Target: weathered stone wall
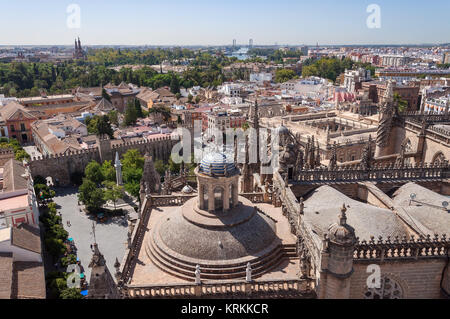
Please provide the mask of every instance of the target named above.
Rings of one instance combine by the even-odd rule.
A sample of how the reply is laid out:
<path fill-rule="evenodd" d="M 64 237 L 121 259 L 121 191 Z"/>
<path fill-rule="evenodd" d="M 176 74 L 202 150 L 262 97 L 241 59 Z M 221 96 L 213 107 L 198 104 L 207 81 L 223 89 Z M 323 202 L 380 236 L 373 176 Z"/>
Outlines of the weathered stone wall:
<path fill-rule="evenodd" d="M 337 278 L 330 274 L 324 273 L 324 279 L 326 283 L 326 287 L 320 287 L 319 292 L 321 299 L 348 299 L 349 292 L 351 289 L 351 284 L 350 280 L 344 280 Z"/>
<path fill-rule="evenodd" d="M 98 141 L 98 148 L 55 155 L 33 158 L 30 162 L 30 167 L 33 177 L 39 175 L 45 177 L 52 177 L 54 183 L 58 181 L 60 185 L 65 186 L 71 183 L 71 175 L 75 173 L 83 173 L 88 163 L 92 161 L 96 161 L 100 163 L 105 160 L 109 160 L 113 161 L 117 151 L 120 157 L 131 149 L 138 149 L 143 156 L 148 152 L 155 159 L 160 159 L 167 162 L 170 156 L 172 148 L 178 141 L 173 140 L 169 137 L 165 138 L 159 138 L 134 142 L 123 142 L 117 143 L 117 141 L 103 140 Z"/>
<path fill-rule="evenodd" d="M 426 130 L 425 139 L 423 145 L 423 153 L 421 158 L 419 158 L 422 162 L 431 163 L 435 160 L 438 154 L 442 153 L 446 160 L 450 160 L 450 148 L 448 142 L 449 136 L 442 132 L 437 131 L 430 128 Z M 412 148 L 414 152 L 418 151 L 419 144 L 420 140 L 419 141 L 420 125 L 413 123 L 408 123 L 407 127 L 406 127 L 404 136 L 404 140 L 409 139 L 411 143 Z"/>
<path fill-rule="evenodd" d="M 147 153 L 155 159 L 160 159 L 164 161 L 168 161 L 170 157 L 171 152 L 174 145 L 180 141 L 176 140 L 172 140 L 169 136 L 165 138 L 158 138 L 150 140 L 144 140 L 136 142 L 127 142 L 120 144 L 112 145 L 110 155 L 109 153 L 107 159 L 113 160 L 117 151 L 120 157 L 121 156 L 131 149 L 138 149 L 143 156 Z"/>
<path fill-rule="evenodd" d="M 9 160 L 15 157 L 14 154 L 15 153 L 11 150 L 5 149 L 7 150 L 0 150 L 0 167 L 4 166 Z"/>
<path fill-rule="evenodd" d="M 437 299 L 443 297 L 440 290 L 440 283 L 442 276 L 443 270 L 446 264 L 446 258 L 429 258 L 431 259 L 405 260 L 386 261 L 380 264 L 381 270 L 381 276 L 385 275 L 394 280 L 400 285 L 403 291 L 403 298 L 414 299 Z M 370 274 L 366 272 L 368 265 L 375 262 L 359 262 L 354 264 L 354 272 L 351 277 L 351 281 L 350 298 L 355 299 L 362 299 L 367 290 L 366 282 Z M 448 269 L 444 275 L 444 287 L 448 292 L 450 289 L 450 273 Z"/>
<path fill-rule="evenodd" d="M 71 175 L 75 173 L 83 173 L 85 168 L 90 161 L 95 161 L 100 162 L 100 157 L 98 149 L 91 149 L 89 150 L 81 151 L 68 154 L 52 155 L 32 159 L 29 164 L 33 177 L 39 175 L 45 178 L 52 177 L 54 183 L 58 183 L 63 186 L 69 185 L 71 181 Z"/>

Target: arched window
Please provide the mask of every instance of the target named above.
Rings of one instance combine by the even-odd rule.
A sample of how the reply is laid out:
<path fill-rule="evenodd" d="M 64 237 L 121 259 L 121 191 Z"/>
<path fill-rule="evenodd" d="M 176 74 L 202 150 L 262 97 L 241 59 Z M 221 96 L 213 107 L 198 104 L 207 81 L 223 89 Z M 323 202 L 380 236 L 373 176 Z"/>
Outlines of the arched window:
<path fill-rule="evenodd" d="M 387 276 L 383 276 L 380 281 L 380 288 L 368 288 L 365 294 L 365 299 L 403 299 L 403 290 L 401 286 L 396 281 L 391 278 Z"/>
<path fill-rule="evenodd" d="M 216 211 L 223 211 L 223 203 L 224 191 L 222 187 L 216 187 L 214 190 L 214 206 Z"/>

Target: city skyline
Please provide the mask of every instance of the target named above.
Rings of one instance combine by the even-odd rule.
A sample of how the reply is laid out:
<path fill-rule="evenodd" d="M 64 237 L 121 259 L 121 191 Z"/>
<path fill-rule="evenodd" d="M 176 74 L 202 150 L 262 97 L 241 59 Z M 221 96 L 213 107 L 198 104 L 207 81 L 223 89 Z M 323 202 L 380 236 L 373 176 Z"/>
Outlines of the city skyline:
<path fill-rule="evenodd" d="M 257 2 L 251 0 L 243 3 L 233 0 L 223 3 L 212 3 L 202 0 L 192 1 L 188 3 L 177 0 L 166 3 L 144 3 L 137 1 L 120 2 L 103 0 L 92 2 L 82 0 L 74 3 L 80 8 L 80 28 L 69 28 L 67 21 L 75 11 L 67 9 L 73 1 L 62 1 L 56 4 L 51 1 L 42 1 L 38 4 L 31 1 L 18 1 L 14 3 L 2 3 L 3 12 L 15 12 L 6 16 L 0 22 L 0 27 L 8 32 L 0 33 L 0 46 L 11 45 L 71 45 L 74 37 L 81 36 L 84 45 L 177 46 L 205 46 L 230 45 L 235 38 L 238 44 L 248 44 L 249 39 L 253 39 L 255 45 L 316 45 L 405 45 L 440 44 L 449 42 L 450 23 L 446 16 L 450 5 L 447 1 L 435 0 L 434 6 L 418 1 L 397 1 L 393 3 L 386 1 L 342 1 L 338 4 L 328 0 L 312 4 L 305 1 L 291 1 L 283 0 L 276 3 L 264 0 Z M 366 10 L 370 4 L 379 5 L 381 22 L 380 28 L 368 28 L 367 20 L 371 13 Z"/>

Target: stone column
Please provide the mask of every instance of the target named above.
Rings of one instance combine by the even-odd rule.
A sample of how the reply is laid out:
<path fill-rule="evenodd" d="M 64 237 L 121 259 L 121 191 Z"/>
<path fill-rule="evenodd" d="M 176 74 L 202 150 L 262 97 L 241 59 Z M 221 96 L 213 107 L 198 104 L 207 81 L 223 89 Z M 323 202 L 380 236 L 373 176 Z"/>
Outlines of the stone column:
<path fill-rule="evenodd" d="M 224 211 L 228 211 L 230 208 L 230 186 L 229 184 L 225 184 L 224 188 L 223 197 L 223 207 Z"/>
<path fill-rule="evenodd" d="M 207 185 L 208 189 L 208 211 L 213 212 L 211 211 L 215 211 L 215 199 L 213 185 L 209 184 Z"/>
<path fill-rule="evenodd" d="M 200 186 L 199 191 L 199 201 L 198 205 L 199 209 L 205 210 L 204 203 L 204 190 L 205 186 Z"/>
<path fill-rule="evenodd" d="M 118 152 L 116 152 L 115 164 L 116 176 L 117 185 L 119 186 L 123 185 L 122 168 L 121 162 L 120 161 Z"/>
<path fill-rule="evenodd" d="M 339 223 L 331 225 L 328 232 L 328 236 L 324 241 L 322 254 L 321 277 L 318 296 L 322 299 L 348 299 L 350 296 L 350 288 L 351 276 L 353 272 L 353 258 L 354 246 L 356 242 L 356 238 L 354 230 L 351 226 L 346 223 L 346 209 L 345 204 L 339 216 Z"/>
<path fill-rule="evenodd" d="M 237 206 L 239 202 L 239 198 L 238 185 L 238 178 L 240 177 L 237 177 L 236 180 L 233 181 L 233 195 L 232 193 L 233 198 L 233 202 L 234 206 Z"/>

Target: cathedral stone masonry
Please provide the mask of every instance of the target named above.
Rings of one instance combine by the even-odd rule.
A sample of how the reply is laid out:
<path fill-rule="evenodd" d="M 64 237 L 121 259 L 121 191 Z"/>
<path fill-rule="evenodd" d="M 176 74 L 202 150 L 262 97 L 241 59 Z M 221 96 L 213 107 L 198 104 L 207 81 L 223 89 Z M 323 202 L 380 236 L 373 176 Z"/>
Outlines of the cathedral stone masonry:
<path fill-rule="evenodd" d="M 381 108 L 381 118 L 376 139 L 372 140 L 373 128 L 360 126 L 359 130 L 368 136 L 368 140 L 358 141 L 362 159 L 340 164 L 340 145 L 326 142 L 330 163 L 321 164 L 326 157 L 313 137 L 302 142 L 300 135 L 293 135 L 284 124 L 276 130 L 280 137 L 280 163 L 278 171 L 266 176 L 260 176 L 260 163 L 248 165 L 248 140 L 246 144 L 246 161 L 240 174 L 228 153 L 208 154 L 196 170 L 198 194 L 170 195 L 175 179 L 167 175 L 166 192 L 156 194 L 148 188 L 152 174 L 145 173 L 143 178 L 141 215 L 129 239 L 129 247 L 122 263 L 116 268 L 121 298 L 230 298 L 234 296 L 249 298 L 277 297 L 342 299 L 355 298 L 442 298 L 450 289 L 448 262 L 449 243 L 445 233 L 447 212 L 439 206 L 449 193 L 448 132 L 442 117 L 413 114 L 398 114 L 393 97 L 393 84 L 389 83 Z M 269 261 L 278 260 L 273 254 L 283 254 L 273 236 L 281 224 L 291 241 L 284 245 L 292 251 L 294 278 L 288 276 L 275 280 L 269 276 Z M 367 287 L 367 267 L 374 264 L 381 268 L 381 287 Z M 270 203 L 278 209 L 281 219 L 276 220 L 255 203 Z M 435 191 L 416 205 L 407 204 L 409 194 Z M 151 263 L 162 277 L 152 281 L 139 262 Z M 100 159 L 116 154 L 115 145 L 109 150 L 106 138 L 99 150 Z M 156 143 L 152 150 L 144 149 L 148 158 L 161 156 L 161 145 Z M 265 226 L 251 224 L 243 231 L 229 230 L 252 221 L 255 215 Z M 253 127 L 259 128 L 256 104 L 250 116 Z M 259 261 L 251 259 L 259 255 L 249 251 L 265 242 Z M 163 284 L 166 275 L 177 279 L 176 283 Z M 141 143 L 131 143 L 121 149 L 135 148 Z M 328 123 L 327 119 L 311 123 L 317 126 Z M 347 122 L 342 120 L 339 125 L 346 130 Z M 425 204 L 430 207 L 423 218 Z M 239 177 L 242 193 L 238 194 Z M 249 245 L 242 253 L 241 245 Z"/>

